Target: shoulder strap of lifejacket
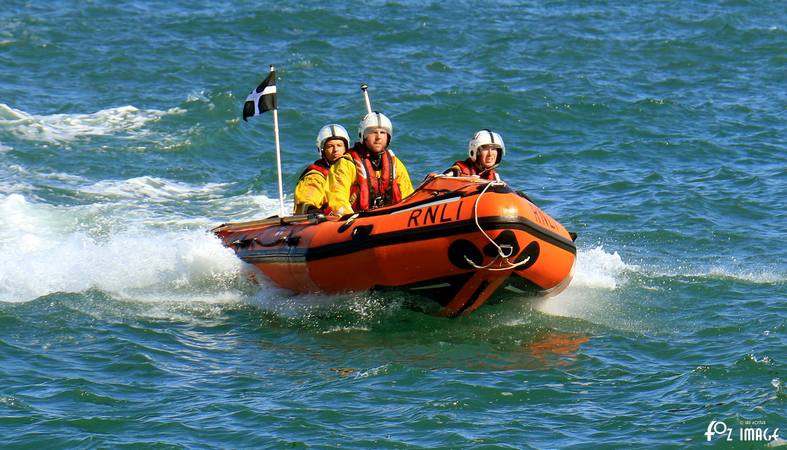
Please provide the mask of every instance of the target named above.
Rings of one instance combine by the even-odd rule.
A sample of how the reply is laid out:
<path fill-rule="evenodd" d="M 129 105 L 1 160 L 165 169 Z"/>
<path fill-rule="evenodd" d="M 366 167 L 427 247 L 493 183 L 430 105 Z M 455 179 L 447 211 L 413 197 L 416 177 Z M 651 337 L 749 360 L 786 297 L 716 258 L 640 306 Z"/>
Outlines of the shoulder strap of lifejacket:
<path fill-rule="evenodd" d="M 371 196 L 369 178 L 369 168 L 374 176 L 374 171 L 369 162 L 362 157 L 358 150 L 358 144 L 348 152 L 355 164 L 356 168 L 356 179 L 352 182 L 350 193 L 354 200 L 351 205 L 354 211 L 364 210 L 369 208 L 369 199 Z"/>
<path fill-rule="evenodd" d="M 390 169 L 390 174 L 388 186 L 388 189 L 386 190 L 386 196 L 388 196 L 389 203 L 394 203 L 399 202 L 402 198 L 401 191 L 397 182 L 396 181 L 397 176 L 396 169 L 396 165 L 397 159 L 395 154 L 392 150 L 388 149 L 386 153 L 389 161 Z M 389 192 L 390 196 L 387 195 Z"/>
<path fill-rule="evenodd" d="M 303 179 L 309 171 L 316 171 L 320 173 L 327 179 L 330 168 L 327 162 L 323 159 L 320 159 L 306 167 L 306 168 L 302 173 L 299 178 L 299 180 Z"/>

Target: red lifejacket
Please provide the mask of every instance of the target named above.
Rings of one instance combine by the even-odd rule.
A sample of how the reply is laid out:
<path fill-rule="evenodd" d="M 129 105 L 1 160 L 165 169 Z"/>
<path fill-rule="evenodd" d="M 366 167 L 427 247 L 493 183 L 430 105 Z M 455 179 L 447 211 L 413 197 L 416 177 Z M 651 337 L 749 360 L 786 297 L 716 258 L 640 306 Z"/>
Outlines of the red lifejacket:
<path fill-rule="evenodd" d="M 324 158 L 322 158 L 317 160 L 313 163 L 308 166 L 302 173 L 299 178 L 299 181 L 304 178 L 306 174 L 313 170 L 314 170 L 320 173 L 327 179 L 330 169 L 330 165 L 326 162 Z"/>
<path fill-rule="evenodd" d="M 357 143 L 349 152 L 356 165 L 356 179 L 350 190 L 353 211 L 361 211 L 388 205 L 398 202 L 402 199 L 401 192 L 396 181 L 396 156 L 389 148 L 384 151 L 381 158 L 380 176 L 378 177 L 370 159 L 369 149 L 361 143 Z"/>
<path fill-rule="evenodd" d="M 469 176 L 478 175 L 480 178 L 488 180 L 497 180 L 498 178 L 496 171 L 492 169 L 478 172 L 474 162 L 469 158 L 463 161 L 456 161 L 452 167 L 445 172 L 454 172 L 454 176 Z M 453 168 L 459 168 L 458 172 Z"/>

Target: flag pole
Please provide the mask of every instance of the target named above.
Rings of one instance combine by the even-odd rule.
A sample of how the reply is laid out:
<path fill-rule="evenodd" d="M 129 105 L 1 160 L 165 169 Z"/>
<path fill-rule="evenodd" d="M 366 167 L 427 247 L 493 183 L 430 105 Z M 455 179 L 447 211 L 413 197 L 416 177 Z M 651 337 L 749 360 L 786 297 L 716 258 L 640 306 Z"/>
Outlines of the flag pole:
<path fill-rule="evenodd" d="M 367 114 L 370 114 L 372 111 L 371 104 L 369 96 L 368 91 L 367 92 L 368 87 L 366 84 L 362 84 L 361 87 L 360 87 L 363 93 L 364 97 Z"/>
<path fill-rule="evenodd" d="M 279 217 L 285 217 L 283 185 L 282 180 L 282 169 L 281 164 L 279 132 L 278 117 L 278 111 L 277 107 L 273 109 L 274 126 L 274 130 L 276 153 L 278 180 L 280 211 Z M 275 70 L 274 66 L 270 64 L 270 72 L 274 72 Z"/>

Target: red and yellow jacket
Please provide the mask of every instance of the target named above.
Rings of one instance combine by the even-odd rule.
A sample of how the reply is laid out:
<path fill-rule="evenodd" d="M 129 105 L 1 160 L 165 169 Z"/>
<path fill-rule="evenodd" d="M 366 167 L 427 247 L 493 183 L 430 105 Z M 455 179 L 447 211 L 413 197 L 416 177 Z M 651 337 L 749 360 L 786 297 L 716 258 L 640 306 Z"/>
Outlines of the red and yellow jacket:
<path fill-rule="evenodd" d="M 385 150 L 382 155 L 379 167 L 374 167 L 369 150 L 362 143 L 358 143 L 340 159 L 335 162 L 331 168 L 328 178 L 329 191 L 328 196 L 328 205 L 330 209 L 340 215 L 356 212 L 396 203 L 413 192 L 412 184 L 406 168 L 390 149 Z"/>
<path fill-rule="evenodd" d="M 329 212 L 327 208 L 328 204 L 327 196 L 328 192 L 328 177 L 330 166 L 325 160 L 321 158 L 310 165 L 303 171 L 295 188 L 294 195 L 294 214 L 305 214 L 316 209 L 324 213 Z"/>

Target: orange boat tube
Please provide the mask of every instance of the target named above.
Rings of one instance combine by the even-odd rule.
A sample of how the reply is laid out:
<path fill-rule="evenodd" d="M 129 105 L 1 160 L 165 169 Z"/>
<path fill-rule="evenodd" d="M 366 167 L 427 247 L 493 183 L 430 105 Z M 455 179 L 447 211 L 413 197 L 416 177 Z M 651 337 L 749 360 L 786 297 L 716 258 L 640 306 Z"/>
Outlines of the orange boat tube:
<path fill-rule="evenodd" d="M 513 190 L 503 182 L 482 180 L 476 177 L 448 177 L 439 175 L 427 179 L 412 194 L 397 204 L 342 217 L 298 216 L 225 224 L 211 230 L 240 258 L 253 266 L 278 286 L 300 293 L 314 292 L 338 293 L 387 288 L 407 290 L 432 298 L 442 305 L 441 315 L 452 317 L 475 310 L 497 292 L 552 294 L 562 291 L 571 280 L 576 253 L 575 236 L 530 201 L 525 195 Z"/>

